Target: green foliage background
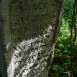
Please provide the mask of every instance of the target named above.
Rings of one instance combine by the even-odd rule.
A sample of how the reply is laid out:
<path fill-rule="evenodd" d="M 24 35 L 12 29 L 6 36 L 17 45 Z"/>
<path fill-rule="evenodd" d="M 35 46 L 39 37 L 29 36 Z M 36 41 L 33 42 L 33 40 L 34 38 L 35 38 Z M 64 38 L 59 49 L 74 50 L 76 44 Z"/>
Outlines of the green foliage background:
<path fill-rule="evenodd" d="M 77 66 L 75 66 L 75 69 L 74 67 L 73 69 L 72 64 L 73 60 L 72 62 L 71 58 L 70 43 L 70 34 L 71 36 L 70 30 L 71 22 L 73 11 L 73 0 L 66 0 L 65 6 L 64 9 L 64 13 L 62 19 L 61 27 L 60 28 L 59 35 L 57 39 L 57 43 L 55 51 L 55 57 L 53 62 L 51 66 L 51 70 L 50 68 L 51 73 L 50 74 L 49 73 L 50 77 L 70 77 L 68 73 L 69 71 L 73 71 L 74 75 L 74 77 L 76 77 L 77 75 Z M 77 52 L 77 48 L 74 53 L 73 51 L 74 54 L 77 54 L 76 50 Z M 76 42 L 75 47 L 77 46 L 77 41 L 76 40 L 75 44 Z M 74 65 L 77 65 L 75 64 L 77 63 L 73 63 Z"/>

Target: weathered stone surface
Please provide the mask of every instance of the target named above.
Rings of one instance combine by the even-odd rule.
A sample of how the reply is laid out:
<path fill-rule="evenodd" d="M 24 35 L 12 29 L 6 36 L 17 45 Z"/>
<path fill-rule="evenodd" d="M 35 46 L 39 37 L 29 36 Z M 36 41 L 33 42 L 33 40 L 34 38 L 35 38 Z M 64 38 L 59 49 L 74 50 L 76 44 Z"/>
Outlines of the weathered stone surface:
<path fill-rule="evenodd" d="M 63 3 L 56 0 L 7 0 L 9 1 L 3 0 L 3 9 L 6 9 L 4 10 L 3 10 L 4 28 L 4 36 L 5 40 L 4 40 L 6 48 L 6 56 L 8 68 L 7 73 L 8 71 L 8 77 L 48 77 L 48 71 L 49 65 L 53 59 L 54 53 L 54 49 L 55 39 L 53 43 L 52 41 L 56 38 L 57 34 L 55 31 L 59 32 L 57 30 L 59 26 L 60 19 L 62 14 L 61 13 L 63 9 L 62 7 L 63 7 L 61 3 Z M 54 33 L 56 34 L 54 38 Z M 44 60 L 41 62 L 42 58 Z M 29 57 L 30 59 L 30 64 L 29 61 Z"/>

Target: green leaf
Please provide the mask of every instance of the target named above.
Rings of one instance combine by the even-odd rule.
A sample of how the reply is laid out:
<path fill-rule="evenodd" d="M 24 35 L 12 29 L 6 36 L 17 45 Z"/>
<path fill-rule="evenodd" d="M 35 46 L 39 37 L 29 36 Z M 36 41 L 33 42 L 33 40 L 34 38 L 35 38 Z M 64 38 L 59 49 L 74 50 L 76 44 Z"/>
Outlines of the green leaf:
<path fill-rule="evenodd" d="M 54 71 L 59 72 L 63 72 L 64 70 L 61 66 L 57 65 L 53 65 L 52 68 Z"/>

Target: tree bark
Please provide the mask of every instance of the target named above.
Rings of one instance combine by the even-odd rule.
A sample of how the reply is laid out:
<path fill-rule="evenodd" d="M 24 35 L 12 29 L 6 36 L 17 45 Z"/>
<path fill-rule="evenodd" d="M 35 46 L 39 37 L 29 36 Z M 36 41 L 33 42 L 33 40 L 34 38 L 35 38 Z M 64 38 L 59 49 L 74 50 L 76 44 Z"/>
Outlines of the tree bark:
<path fill-rule="evenodd" d="M 64 0 L 7 0 L 3 0 L 3 13 L 4 27 L 3 25 L 4 33 L 4 43 L 6 48 L 5 57 L 6 55 L 7 65 L 7 69 L 8 77 L 48 77 L 48 73 L 51 63 L 53 60 L 54 56 L 54 52 L 56 41 L 56 40 L 60 26 L 61 19 L 63 11 L 64 4 Z"/>

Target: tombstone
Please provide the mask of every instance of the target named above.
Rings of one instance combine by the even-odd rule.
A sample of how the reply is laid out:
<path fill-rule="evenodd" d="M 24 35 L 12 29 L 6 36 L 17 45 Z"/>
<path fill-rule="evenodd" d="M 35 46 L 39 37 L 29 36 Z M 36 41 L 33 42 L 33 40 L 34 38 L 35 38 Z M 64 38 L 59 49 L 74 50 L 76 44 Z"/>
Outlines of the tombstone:
<path fill-rule="evenodd" d="M 2 9 L 3 9 L 2 13 L 3 12 L 4 27 L 3 26 L 4 32 L 4 42 L 6 50 L 5 56 L 6 56 L 7 67 L 7 71 L 8 77 L 48 77 L 48 72 L 49 68 L 54 56 L 55 42 L 57 41 L 55 41 L 59 28 L 59 26 L 63 10 L 64 0 L 60 2 L 57 1 L 59 0 L 6 0 L 2 0 L 3 5 Z M 17 47 L 19 46 L 22 47 L 25 42 L 25 49 L 21 49 Z M 39 58 L 38 52 L 39 53 L 41 51 L 42 52 L 44 51 L 46 53 L 42 53 Z M 13 56 L 16 54 L 17 56 L 20 52 L 21 54 L 21 56 L 17 57 Z M 45 60 L 46 55 L 50 56 Z M 18 63 L 23 59 L 24 59 L 22 63 Z M 50 35 L 47 37 L 42 37 L 46 35 Z M 30 62 L 30 64 L 28 59 L 29 58 L 30 58 Z M 32 71 L 36 71 L 35 72 L 31 73 Z M 29 49 L 32 48 L 32 50 Z M 45 65 L 42 64 L 46 63 L 45 64 Z M 36 66 L 33 65 L 37 64 L 36 65 Z M 44 67 L 43 68 L 43 69 L 40 68 Z M 41 41 L 42 40 L 44 41 Z M 51 51 L 48 51 L 49 50 Z M 18 71 L 15 71 L 16 70 Z"/>

